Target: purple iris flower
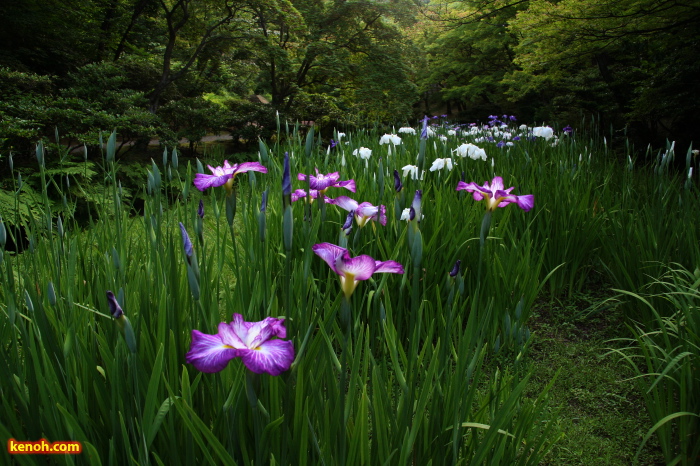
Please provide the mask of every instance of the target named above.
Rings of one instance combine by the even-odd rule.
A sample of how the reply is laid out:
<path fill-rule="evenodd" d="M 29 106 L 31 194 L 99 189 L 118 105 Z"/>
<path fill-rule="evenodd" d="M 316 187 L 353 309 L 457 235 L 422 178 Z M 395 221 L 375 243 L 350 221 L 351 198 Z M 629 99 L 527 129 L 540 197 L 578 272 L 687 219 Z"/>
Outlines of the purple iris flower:
<path fill-rule="evenodd" d="M 570 125 L 566 125 L 562 130 L 564 133 L 569 134 L 573 133 L 573 129 Z"/>
<path fill-rule="evenodd" d="M 449 116 L 446 114 L 441 115 L 442 118 L 446 118 Z"/>
<path fill-rule="evenodd" d="M 225 186 L 228 192 L 232 191 L 233 181 L 236 174 L 251 171 L 267 173 L 267 168 L 263 166 L 258 162 L 246 162 L 239 164 L 235 164 L 231 165 L 226 159 L 223 167 L 214 167 L 208 165 L 209 170 L 213 173 L 212 175 L 197 173 L 194 180 L 195 187 L 200 191 L 204 191 L 208 188 L 213 187 Z"/>
<path fill-rule="evenodd" d="M 511 203 L 516 203 L 521 208 L 526 211 L 532 210 L 534 203 L 534 195 L 526 195 L 518 196 L 509 193 L 515 188 L 513 186 L 505 190 L 502 178 L 497 176 L 492 179 L 490 186 L 488 180 L 482 187 L 473 182 L 467 183 L 460 181 L 457 186 L 456 191 L 465 190 L 472 193 L 474 199 L 478 201 L 486 199 L 487 203 L 486 210 L 492 212 L 498 207 L 504 207 Z"/>
<path fill-rule="evenodd" d="M 488 136 L 487 139 L 489 142 L 493 142 L 495 141 L 494 137 L 490 136 Z"/>
<path fill-rule="evenodd" d="M 514 138 L 513 136 L 513 141 L 520 141 L 521 139 L 521 137 L 519 136 L 515 136 Z"/>
<path fill-rule="evenodd" d="M 501 141 L 497 143 L 497 147 L 500 148 L 504 147 L 506 145 L 505 141 L 501 140 Z"/>
<path fill-rule="evenodd" d="M 332 139 L 331 138 L 329 148 L 332 149 L 338 144 L 338 142 Z"/>
<path fill-rule="evenodd" d="M 335 172 L 327 174 L 320 174 L 316 167 L 316 176 L 312 175 L 308 176 L 310 189 L 316 190 L 323 193 L 331 187 L 339 187 L 348 189 L 352 192 L 356 191 L 355 180 L 338 181 L 340 177 L 339 173 Z M 307 175 L 299 173 L 296 178 L 301 181 L 307 181 Z"/>
<path fill-rule="evenodd" d="M 213 335 L 204 334 L 197 330 L 192 330 L 192 340 L 190 349 L 186 356 L 186 361 L 202 372 L 209 373 L 219 372 L 225 368 L 231 359 L 240 357 L 247 368 L 253 372 L 260 374 L 265 373 L 276 376 L 289 369 L 294 359 L 294 349 L 293 342 L 274 338 L 286 338 L 286 331 L 283 319 L 268 317 L 258 322 L 245 322 L 242 315 L 235 313 L 231 323 L 221 322 L 218 327 L 218 333 Z"/>
<path fill-rule="evenodd" d="M 291 199 L 293 203 L 300 199 L 305 198 L 307 194 L 305 189 L 298 189 L 291 193 Z M 321 195 L 319 191 L 314 189 L 309 189 L 310 200 L 306 200 L 311 203 Z"/>
<path fill-rule="evenodd" d="M 367 280 L 375 273 L 391 273 L 404 274 L 404 269 L 402 265 L 392 260 L 386 261 L 376 261 L 371 257 L 367 255 L 362 255 L 352 258 L 347 249 L 328 243 L 315 244 L 312 248 L 314 252 L 320 257 L 330 266 L 332 270 L 340 276 L 341 287 L 345 297 L 349 299 L 356 287 L 359 281 Z"/>
<path fill-rule="evenodd" d="M 514 122 L 518 120 L 517 119 L 516 116 L 512 115 L 509 117 L 510 121 Z"/>
<path fill-rule="evenodd" d="M 387 222 L 386 212 L 386 208 L 384 205 L 374 206 L 368 202 L 359 203 L 356 201 L 346 196 L 340 196 L 334 199 L 326 198 L 326 202 L 332 204 L 336 205 L 347 211 L 355 211 L 355 218 L 359 227 L 363 227 L 369 220 L 376 221 L 378 219 L 381 225 L 385 226 Z"/>

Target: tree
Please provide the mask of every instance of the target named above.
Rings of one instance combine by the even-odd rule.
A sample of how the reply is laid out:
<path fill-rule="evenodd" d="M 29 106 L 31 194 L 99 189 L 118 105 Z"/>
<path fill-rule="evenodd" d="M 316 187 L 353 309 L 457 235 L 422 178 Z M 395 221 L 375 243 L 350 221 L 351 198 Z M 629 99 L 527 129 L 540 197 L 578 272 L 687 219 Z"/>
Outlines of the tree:
<path fill-rule="evenodd" d="M 298 99 L 305 103 L 323 101 L 327 111 L 346 110 L 351 97 L 359 97 L 377 109 L 393 103 L 384 96 L 393 90 L 403 103 L 413 101 L 415 92 L 407 80 L 404 60 L 403 37 L 398 26 L 410 20 L 406 12 L 412 10 L 404 1 L 378 2 L 363 0 L 352 2 L 320 0 L 305 0 L 265 5 L 255 8 L 255 16 L 260 32 L 256 57 L 261 73 L 260 90 L 269 92 L 274 105 L 287 112 L 293 111 Z M 400 106 L 394 106 L 389 109 L 397 110 Z"/>
<path fill-rule="evenodd" d="M 211 49 L 216 48 L 220 51 L 231 48 L 235 42 L 249 36 L 249 26 L 244 17 L 249 4 L 232 0 L 220 0 L 208 2 L 193 0 L 176 0 L 171 2 L 159 0 L 166 39 L 163 44 L 162 61 L 162 70 L 158 81 L 148 96 L 150 110 L 155 113 L 158 109 L 162 95 L 166 88 L 187 74 L 198 61 L 211 55 Z"/>
<path fill-rule="evenodd" d="M 427 56 L 427 63 L 421 77 L 422 89 L 426 98 L 426 110 L 430 103 L 428 99 L 432 91 L 438 91 L 443 101 L 448 104 L 455 101 L 460 109 L 470 109 L 463 114 L 469 118 L 479 118 L 489 113 L 505 111 L 505 107 L 511 106 L 505 95 L 506 87 L 503 81 L 504 76 L 515 69 L 513 49 L 518 40 L 506 26 L 519 10 L 527 5 L 521 0 L 470 0 L 447 5 L 439 4 L 426 6 L 424 14 L 428 21 L 423 24 L 418 34 Z"/>
<path fill-rule="evenodd" d="M 605 0 L 596 2 L 573 0 L 555 2 L 532 0 L 527 10 L 521 12 L 510 25 L 519 38 L 516 62 L 522 69 L 512 73 L 508 81 L 516 98 L 539 92 L 546 88 L 562 97 L 552 110 L 559 112 L 583 108 L 588 111 L 602 111 L 618 124 L 628 123 L 635 134 L 652 143 L 655 135 L 689 142 L 700 123 L 694 104 L 700 96 L 700 64 L 697 59 L 700 54 L 700 41 L 697 36 L 696 24 L 700 21 L 700 9 L 696 3 L 672 0 Z"/>

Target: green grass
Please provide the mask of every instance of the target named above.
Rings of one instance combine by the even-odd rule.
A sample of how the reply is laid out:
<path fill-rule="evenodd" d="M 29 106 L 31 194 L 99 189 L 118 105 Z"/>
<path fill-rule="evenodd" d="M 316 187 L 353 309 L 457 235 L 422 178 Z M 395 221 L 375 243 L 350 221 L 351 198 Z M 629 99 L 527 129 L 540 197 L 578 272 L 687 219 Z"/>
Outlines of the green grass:
<path fill-rule="evenodd" d="M 620 345 L 610 340 L 629 335 L 622 310 L 617 306 L 595 311 L 595 307 L 614 294 L 600 284 L 588 282 L 584 291 L 564 300 L 541 300 L 534 306 L 531 323 L 534 333 L 534 339 L 530 352 L 532 379 L 527 393 L 535 397 L 558 372 L 558 378 L 549 393 L 549 414 L 555 417 L 555 432 L 562 436 L 544 460 L 544 464 L 559 465 L 631 465 L 638 447 L 651 424 L 641 393 L 632 378 L 635 374 L 627 364 L 620 362 L 619 356 L 609 353 L 609 348 Z M 657 440 L 652 438 L 643 449 L 638 464 L 665 464 Z"/>

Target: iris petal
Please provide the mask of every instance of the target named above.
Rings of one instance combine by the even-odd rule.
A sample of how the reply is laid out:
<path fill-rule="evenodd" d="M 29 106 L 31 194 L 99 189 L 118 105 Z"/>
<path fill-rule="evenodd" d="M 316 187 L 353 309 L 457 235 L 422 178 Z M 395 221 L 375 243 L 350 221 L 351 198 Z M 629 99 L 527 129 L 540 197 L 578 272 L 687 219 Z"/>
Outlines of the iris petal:
<path fill-rule="evenodd" d="M 241 331 L 242 335 L 238 333 L 236 328 L 234 325 L 223 322 L 218 325 L 218 335 L 221 339 L 223 343 L 236 349 L 243 349 L 247 348 L 245 340 L 247 334 L 247 330 Z"/>
<path fill-rule="evenodd" d="M 403 266 L 399 263 L 395 261 L 390 260 L 388 261 L 375 261 L 375 269 L 374 273 L 394 273 L 403 274 L 404 270 Z"/>
<path fill-rule="evenodd" d="M 244 162 L 240 164 L 234 164 L 232 168 L 233 168 L 233 174 L 241 173 L 250 171 L 254 171 L 263 173 L 267 173 L 267 168 L 263 166 L 258 162 Z"/>
<path fill-rule="evenodd" d="M 503 180 L 500 176 L 495 176 L 492 181 L 490 188 L 492 192 L 496 192 L 498 190 L 502 190 L 504 189 L 504 185 Z"/>
<path fill-rule="evenodd" d="M 241 350 L 241 358 L 246 367 L 253 372 L 260 374 L 265 373 L 275 376 L 279 375 L 283 372 L 288 370 L 294 360 L 294 350 L 293 343 L 290 341 L 276 339 L 266 341 L 254 349 L 246 350 Z"/>
<path fill-rule="evenodd" d="M 192 330 L 192 341 L 190 349 L 186 356 L 186 361 L 202 372 L 209 373 L 219 372 L 225 368 L 231 359 L 233 359 L 239 355 L 237 349 L 232 348 L 224 343 L 219 335 L 210 335 L 202 333 L 197 330 Z"/>
<path fill-rule="evenodd" d="M 215 175 L 209 175 L 205 174 L 197 173 L 193 182 L 195 186 L 198 190 L 203 191 L 211 187 L 218 187 L 222 186 L 231 178 L 231 174 Z"/>
<path fill-rule="evenodd" d="M 517 201 L 516 201 L 519 207 L 526 211 L 527 211 L 531 210 L 534 206 L 534 195 L 525 195 L 521 196 L 517 196 Z"/>
<path fill-rule="evenodd" d="M 335 264 L 339 275 L 352 276 L 356 282 L 369 279 L 375 271 L 376 267 L 374 259 L 367 255 L 362 255 L 352 258 L 343 258 Z"/>
<path fill-rule="evenodd" d="M 316 244 L 312 247 L 313 252 L 323 259 L 331 268 L 336 273 L 341 274 L 336 268 L 336 263 L 337 259 L 345 253 L 347 253 L 347 249 L 328 243 L 322 243 Z"/>
<path fill-rule="evenodd" d="M 338 206 L 343 209 L 347 211 L 353 210 L 357 211 L 359 204 L 354 200 L 346 196 L 340 196 L 334 199 L 329 199 L 327 202 Z"/>
<path fill-rule="evenodd" d="M 348 180 L 344 181 L 340 181 L 334 185 L 336 187 L 345 188 L 352 192 L 356 192 L 356 185 L 354 180 Z"/>

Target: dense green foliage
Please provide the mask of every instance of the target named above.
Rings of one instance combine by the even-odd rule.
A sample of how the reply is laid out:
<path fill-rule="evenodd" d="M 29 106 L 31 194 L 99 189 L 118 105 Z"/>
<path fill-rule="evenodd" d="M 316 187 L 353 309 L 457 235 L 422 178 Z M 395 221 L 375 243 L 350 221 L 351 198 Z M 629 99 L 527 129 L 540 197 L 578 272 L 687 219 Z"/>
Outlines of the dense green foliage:
<path fill-rule="evenodd" d="M 694 26 L 700 19 L 699 8 L 691 3 L 666 0 L 576 1 L 467 0 L 456 2 L 285 0 L 130 0 L 51 2 L 20 0 L 0 5 L 4 26 L 0 32 L 0 135 L 3 149 L 27 153 L 37 139 L 52 140 L 57 125 L 66 146 L 96 145 L 98 130 L 117 128 L 124 142 L 140 144 L 155 137 L 168 146 L 181 137 L 189 140 L 193 149 L 204 134 L 230 131 L 234 141 L 255 144 L 257 136 L 270 137 L 276 129 L 271 123 L 277 110 L 289 121 L 314 121 L 318 126 L 350 129 L 371 122 L 398 124 L 412 121 L 426 113 L 448 114 L 466 123 L 490 114 L 515 114 L 529 121 L 577 121 L 581 115 L 600 115 L 600 123 L 623 129 L 637 147 L 662 146 L 668 138 L 684 150 L 698 137 L 700 117 L 693 104 L 700 99 L 700 43 Z"/>
<path fill-rule="evenodd" d="M 290 121 L 314 121 L 318 124 L 357 125 L 369 120 L 391 121 L 409 118 L 416 97 L 404 58 L 407 48 L 400 27 L 413 21 L 411 4 L 403 0 L 381 3 L 369 1 L 342 2 L 270 0 L 265 2 L 242 0 L 177 0 L 173 1 L 117 0 L 101 3 L 76 0 L 70 7 L 23 0 L 0 6 L 0 13 L 9 25 L 0 32 L 0 136 L 4 141 L 2 149 L 28 153 L 32 142 L 51 139 L 57 126 L 67 146 L 96 145 L 99 130 L 117 128 L 123 143 L 142 143 L 154 138 L 169 146 L 182 136 L 195 145 L 205 134 L 229 130 L 235 141 L 252 142 L 274 130 L 270 117 L 280 110 Z M 248 100 L 253 94 L 264 94 L 272 105 Z"/>

